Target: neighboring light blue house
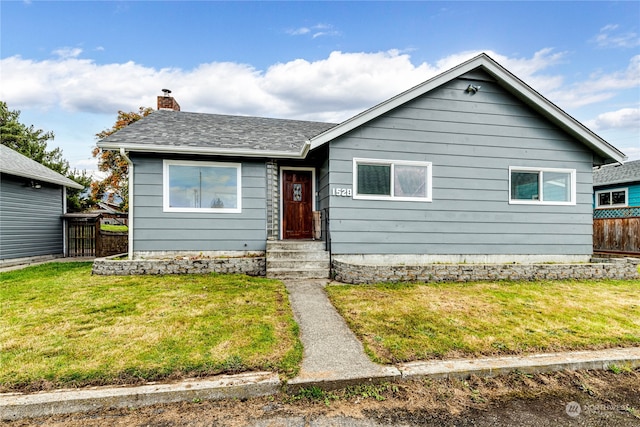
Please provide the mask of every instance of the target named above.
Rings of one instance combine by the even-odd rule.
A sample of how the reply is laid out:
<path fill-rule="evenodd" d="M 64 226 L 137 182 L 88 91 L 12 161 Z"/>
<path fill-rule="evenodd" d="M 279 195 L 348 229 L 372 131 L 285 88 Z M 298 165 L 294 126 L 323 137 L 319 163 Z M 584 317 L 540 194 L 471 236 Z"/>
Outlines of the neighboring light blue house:
<path fill-rule="evenodd" d="M 0 144 L 0 266 L 26 263 L 37 260 L 63 256 L 65 252 L 65 242 L 62 215 L 66 213 L 66 187 L 83 189 L 80 184 L 5 146 Z"/>
<path fill-rule="evenodd" d="M 607 165 L 594 169 L 594 218 L 601 218 L 640 217 L 640 159 L 622 164 Z"/>
<path fill-rule="evenodd" d="M 483 54 L 339 124 L 166 111 L 173 98 L 159 96 L 159 105 L 164 108 L 98 142 L 99 147 L 118 151 L 130 161 L 130 256 L 134 258 L 178 254 L 238 254 L 267 251 L 267 274 L 269 270 L 269 250 L 282 250 L 271 242 L 317 239 L 335 262 L 406 264 L 444 262 L 586 262 L 592 254 L 592 167 L 626 160 L 624 154 L 572 118 L 489 57 Z"/>

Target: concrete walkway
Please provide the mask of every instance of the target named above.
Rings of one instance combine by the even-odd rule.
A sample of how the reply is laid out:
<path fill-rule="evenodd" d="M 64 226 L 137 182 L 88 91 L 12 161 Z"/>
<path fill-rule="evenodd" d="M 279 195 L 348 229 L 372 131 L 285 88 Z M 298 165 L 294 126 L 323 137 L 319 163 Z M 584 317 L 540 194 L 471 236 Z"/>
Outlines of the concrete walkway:
<path fill-rule="evenodd" d="M 324 289 L 329 280 L 307 280 L 303 281 L 285 281 L 294 316 L 300 328 L 300 337 L 304 347 L 304 355 L 299 376 L 287 382 L 291 385 L 296 385 L 311 382 L 330 382 L 335 385 L 355 379 L 379 379 L 400 377 L 400 372 L 394 367 L 388 367 L 372 363 L 365 353 L 362 345 L 330 302 Z"/>
<path fill-rule="evenodd" d="M 93 261 L 96 257 L 42 257 L 42 259 L 29 260 L 25 261 L 15 264 L 8 263 L 0 264 L 0 273 L 12 271 L 19 270 L 29 267 L 53 262 L 86 262 Z"/>

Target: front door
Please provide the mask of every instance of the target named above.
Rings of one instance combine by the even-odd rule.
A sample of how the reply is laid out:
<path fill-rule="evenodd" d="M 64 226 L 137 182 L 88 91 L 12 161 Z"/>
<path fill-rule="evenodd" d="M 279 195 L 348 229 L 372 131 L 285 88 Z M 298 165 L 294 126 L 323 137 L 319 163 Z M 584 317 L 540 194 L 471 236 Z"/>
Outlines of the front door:
<path fill-rule="evenodd" d="M 283 239 L 311 239 L 313 236 L 313 200 L 312 171 L 308 170 L 282 170 L 282 176 L 283 224 Z"/>

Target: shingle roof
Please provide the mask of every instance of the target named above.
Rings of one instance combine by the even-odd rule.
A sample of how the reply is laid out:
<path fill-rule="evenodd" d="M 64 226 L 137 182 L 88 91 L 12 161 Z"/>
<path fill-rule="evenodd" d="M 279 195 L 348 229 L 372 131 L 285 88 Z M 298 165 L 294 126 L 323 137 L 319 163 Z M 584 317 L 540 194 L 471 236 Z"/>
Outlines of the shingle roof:
<path fill-rule="evenodd" d="M 636 182 L 640 182 L 640 160 L 636 160 L 620 165 L 620 164 L 604 166 L 598 169 L 594 169 L 593 180 L 593 186 L 600 186 Z"/>
<path fill-rule="evenodd" d="M 4 145 L 0 144 L 0 172 L 11 175 L 18 176 L 43 182 L 51 183 L 73 188 L 83 189 L 83 186 L 68 178 L 23 155 Z"/>
<path fill-rule="evenodd" d="M 242 153 L 252 155 L 280 153 L 284 155 L 298 155 L 303 149 L 310 138 L 327 130 L 336 125 L 330 123 L 225 115 L 159 110 L 140 120 L 99 141 L 98 146 L 105 148 L 123 148 L 133 151 L 185 152 L 183 151 L 217 154 Z"/>

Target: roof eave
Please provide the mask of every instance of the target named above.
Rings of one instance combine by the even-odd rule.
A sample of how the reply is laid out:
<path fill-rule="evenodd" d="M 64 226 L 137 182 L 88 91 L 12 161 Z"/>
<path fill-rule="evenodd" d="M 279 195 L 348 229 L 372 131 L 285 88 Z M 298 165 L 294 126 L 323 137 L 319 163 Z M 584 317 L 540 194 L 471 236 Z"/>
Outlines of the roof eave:
<path fill-rule="evenodd" d="M 599 187 L 612 186 L 631 185 L 635 185 L 639 183 L 640 183 L 640 179 L 621 179 L 623 180 L 618 180 L 602 183 L 594 183 L 593 186 L 594 188 Z"/>
<path fill-rule="evenodd" d="M 145 144 L 107 143 L 98 143 L 98 147 L 111 150 L 118 150 L 123 149 L 129 152 L 156 153 L 163 154 L 209 155 L 232 157 L 267 158 L 279 158 L 298 159 L 305 158 L 310 148 L 310 141 L 306 140 L 299 152 L 295 152 L 272 150 L 251 150 L 229 149 L 198 147 L 166 146 Z"/>
<path fill-rule="evenodd" d="M 84 186 L 75 182 L 76 181 L 68 180 L 70 181 L 56 180 L 52 179 L 21 172 L 19 171 L 11 171 L 1 170 L 0 172 L 9 175 L 16 176 L 29 179 L 40 182 L 44 182 L 57 185 L 78 189 L 84 189 Z"/>

